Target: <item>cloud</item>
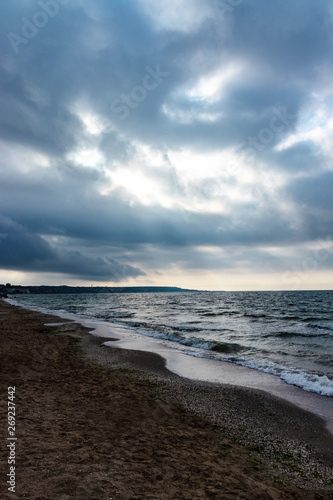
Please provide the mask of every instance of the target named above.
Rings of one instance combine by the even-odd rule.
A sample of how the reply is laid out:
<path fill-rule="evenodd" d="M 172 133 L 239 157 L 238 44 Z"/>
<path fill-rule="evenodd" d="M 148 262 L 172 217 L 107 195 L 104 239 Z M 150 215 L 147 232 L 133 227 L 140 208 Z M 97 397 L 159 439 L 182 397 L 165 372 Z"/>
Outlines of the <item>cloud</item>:
<path fill-rule="evenodd" d="M 0 216 L 0 260 L 2 269 L 14 270 L 22 270 L 26 271 L 63 273 L 71 277 L 78 277 L 82 279 L 97 279 L 101 281 L 123 281 L 131 277 L 136 277 L 145 274 L 139 269 L 125 264 L 121 264 L 115 260 L 107 257 L 96 257 L 92 258 L 84 255 L 78 251 L 73 251 L 61 248 L 57 248 L 56 244 L 51 246 L 45 239 L 38 235 L 30 232 L 21 225 L 6 217 Z"/>
<path fill-rule="evenodd" d="M 0 83 L 3 90 L 0 99 L 0 205 L 1 221 L 0 268 L 40 272 L 63 273 L 76 278 L 115 281 L 140 278 L 178 266 L 184 273 L 210 269 L 239 269 L 246 274 L 263 267 L 279 273 L 297 253 L 306 255 L 308 243 L 332 234 L 331 172 L 332 168 L 332 100 L 331 83 L 332 9 L 328 1 L 297 0 L 293 2 L 266 0 L 234 2 L 233 7 L 222 14 L 217 2 L 187 1 L 177 2 L 72 0 L 60 3 L 56 13 L 15 51 L 6 33 L 22 35 L 23 17 L 34 23 L 41 3 L 15 1 L 1 4 L 1 27 L 6 42 L 0 67 Z M 285 251 L 294 245 L 298 252 Z"/>
<path fill-rule="evenodd" d="M 318 172 L 324 167 L 326 159 L 324 155 L 313 141 L 301 141 L 293 145 L 280 151 L 273 152 L 272 157 L 272 164 L 273 162 L 273 157 L 275 157 L 276 164 L 275 168 L 289 172 L 293 174 L 301 172 L 312 172 L 310 171 Z"/>

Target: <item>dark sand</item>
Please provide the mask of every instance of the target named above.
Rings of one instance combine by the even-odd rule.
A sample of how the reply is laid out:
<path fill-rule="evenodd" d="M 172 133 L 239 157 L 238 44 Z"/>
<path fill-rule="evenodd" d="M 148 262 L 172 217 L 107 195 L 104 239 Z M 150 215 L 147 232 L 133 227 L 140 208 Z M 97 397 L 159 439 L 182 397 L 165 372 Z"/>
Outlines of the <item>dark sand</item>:
<path fill-rule="evenodd" d="M 261 392 L 197 382 L 182 379 L 166 370 L 163 359 L 156 355 L 101 346 L 104 340 L 93 337 L 80 325 L 71 323 L 54 327 L 44 326 L 48 322 L 60 322 L 59 318 L 12 306 L 0 300 L 1 386 L 2 479 L 0 493 L 0 499 L 62 500 L 69 499 L 91 500 L 158 499 L 333 499 L 332 470 L 333 437 L 325 429 L 320 419 L 289 404 Z M 7 385 L 16 385 L 16 494 L 7 491 L 6 475 L 9 471 L 7 440 Z"/>

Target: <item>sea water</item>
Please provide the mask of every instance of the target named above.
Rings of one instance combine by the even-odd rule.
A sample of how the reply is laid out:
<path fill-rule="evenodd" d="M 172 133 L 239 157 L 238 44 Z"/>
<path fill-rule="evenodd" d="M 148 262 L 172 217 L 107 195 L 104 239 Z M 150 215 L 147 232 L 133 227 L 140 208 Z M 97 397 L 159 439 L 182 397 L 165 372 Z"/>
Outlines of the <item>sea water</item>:
<path fill-rule="evenodd" d="M 165 344 L 190 356 L 226 361 L 278 376 L 287 383 L 324 396 L 333 396 L 333 291 L 308 291 L 282 292 L 216 292 L 164 293 L 23 295 L 15 297 L 15 302 L 20 305 L 50 311 L 73 314 L 126 327 L 145 337 L 155 337 Z"/>

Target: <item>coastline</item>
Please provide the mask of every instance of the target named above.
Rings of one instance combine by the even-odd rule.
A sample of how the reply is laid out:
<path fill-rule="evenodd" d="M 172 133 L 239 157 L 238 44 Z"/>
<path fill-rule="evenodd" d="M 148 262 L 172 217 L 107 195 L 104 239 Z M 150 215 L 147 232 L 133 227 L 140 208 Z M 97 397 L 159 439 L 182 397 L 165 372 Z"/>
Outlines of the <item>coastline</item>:
<path fill-rule="evenodd" d="M 59 317 L 29 310 L 0 301 L 1 325 L 4 330 L 4 378 L 7 383 L 17 383 L 19 394 L 17 417 L 23 455 L 17 468 L 28 477 L 29 498 L 86 498 L 90 500 L 114 495 L 114 499 L 141 498 L 235 498 L 238 494 L 250 499 L 290 498 L 320 498 L 310 491 L 319 491 L 323 498 L 332 498 L 332 486 L 326 483 L 332 471 L 333 438 L 324 427 L 321 419 L 290 404 L 257 390 L 185 379 L 167 370 L 165 360 L 156 354 L 140 351 L 131 351 L 103 345 L 105 339 L 87 333 L 89 329 L 77 323 L 66 322 L 61 326 L 45 326 L 45 323 L 59 323 Z M 80 466 L 85 474 L 93 474 L 96 481 L 93 487 L 79 471 Z M 69 465 L 69 472 L 56 483 L 56 470 L 60 468 L 64 476 L 67 470 L 63 458 Z M 60 410 L 65 405 L 73 414 L 68 422 Z M 36 456 L 30 454 L 33 439 L 39 451 Z M 39 475 L 34 459 L 39 458 L 43 465 Z M 88 408 L 93 401 L 97 413 L 90 415 Z M 291 482 L 292 486 L 281 485 L 281 476 Z M 95 423 L 96 434 L 92 434 L 90 416 Z M 118 424 L 116 429 L 107 429 L 116 419 Z M 64 382 L 61 386 L 52 383 L 59 378 Z M 269 463 L 274 464 L 276 477 L 270 467 Z M 54 493 L 46 494 L 47 488 Z"/>
<path fill-rule="evenodd" d="M 259 370 L 224 361 L 199 357 L 188 355 L 179 349 L 179 344 L 176 349 L 171 343 L 152 337 L 147 337 L 124 325 L 106 322 L 93 318 L 89 319 L 78 315 L 61 311 L 50 311 L 42 309 L 36 309 L 47 314 L 53 314 L 63 319 L 78 322 L 88 329 L 93 336 L 104 338 L 104 345 L 132 351 L 139 351 L 157 354 L 163 358 L 168 369 L 180 377 L 203 382 L 233 386 L 261 391 L 290 403 L 304 410 L 312 413 L 324 419 L 326 427 L 333 436 L 333 398 L 304 390 L 283 380 L 278 376 L 263 372 Z M 20 305 L 9 299 L 7 302 Z M 28 310 L 36 310 L 33 306 Z"/>

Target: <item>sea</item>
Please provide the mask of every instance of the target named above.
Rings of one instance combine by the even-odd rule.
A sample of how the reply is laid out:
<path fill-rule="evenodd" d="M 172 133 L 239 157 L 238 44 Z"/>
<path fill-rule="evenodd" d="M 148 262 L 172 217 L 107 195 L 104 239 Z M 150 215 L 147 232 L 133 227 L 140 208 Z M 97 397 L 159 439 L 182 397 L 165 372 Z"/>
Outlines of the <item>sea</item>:
<path fill-rule="evenodd" d="M 17 295 L 10 302 L 40 311 L 74 315 L 83 318 L 96 320 L 116 326 L 126 327 L 126 331 L 135 333 L 146 338 L 153 338 L 187 356 L 211 359 L 243 366 L 277 376 L 288 384 L 296 386 L 306 391 L 329 397 L 333 397 L 333 291 L 284 291 L 258 292 L 203 292 L 83 294 Z"/>

